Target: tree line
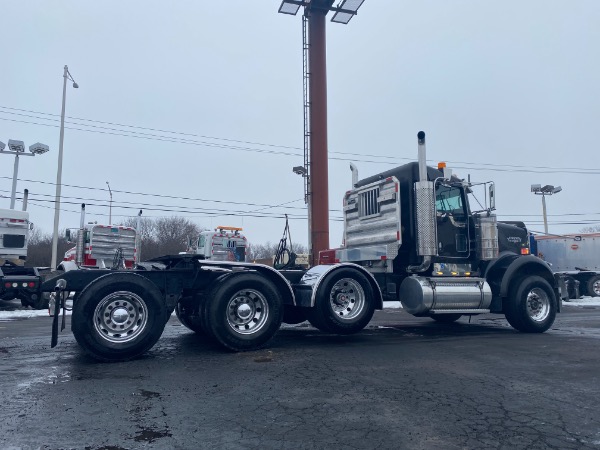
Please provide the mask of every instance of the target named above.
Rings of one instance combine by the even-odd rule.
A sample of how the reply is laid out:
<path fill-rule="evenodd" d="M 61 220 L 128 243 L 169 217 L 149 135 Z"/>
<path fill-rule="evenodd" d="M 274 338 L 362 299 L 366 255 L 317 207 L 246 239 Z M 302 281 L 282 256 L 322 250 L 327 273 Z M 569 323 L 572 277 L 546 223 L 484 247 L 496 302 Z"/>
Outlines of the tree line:
<path fill-rule="evenodd" d="M 140 246 L 141 260 L 147 260 L 169 254 L 177 254 L 187 249 L 189 239 L 197 239 L 201 231 L 208 230 L 182 217 L 173 216 L 165 218 L 141 218 L 138 230 L 136 218 L 131 218 L 119 224 L 137 229 L 138 235 L 141 239 Z M 52 233 L 44 233 L 41 229 L 35 228 L 31 232 L 29 237 L 28 254 L 26 265 L 33 267 L 47 267 L 51 265 Z M 268 242 L 263 244 L 248 244 L 246 261 L 270 259 L 274 256 L 279 243 Z M 73 247 L 75 243 L 69 243 L 65 236 L 65 230 L 60 230 L 58 244 L 58 261 L 62 260 L 66 251 Z M 306 246 L 294 244 L 292 250 L 296 253 L 306 253 Z"/>

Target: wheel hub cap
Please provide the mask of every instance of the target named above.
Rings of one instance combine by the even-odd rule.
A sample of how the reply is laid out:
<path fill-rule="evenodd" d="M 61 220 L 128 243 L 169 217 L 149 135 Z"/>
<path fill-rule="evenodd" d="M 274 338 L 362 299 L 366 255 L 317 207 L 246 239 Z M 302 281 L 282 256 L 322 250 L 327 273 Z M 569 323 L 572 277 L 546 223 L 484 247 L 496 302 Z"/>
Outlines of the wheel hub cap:
<path fill-rule="evenodd" d="M 364 309 L 365 303 L 365 294 L 360 283 L 351 278 L 344 278 L 336 282 L 331 291 L 330 298 L 330 304 L 333 311 L 338 317 L 347 320 L 353 319 L 360 315 Z"/>
<path fill-rule="evenodd" d="M 245 335 L 253 334 L 262 329 L 267 321 L 269 311 L 267 301 L 263 294 L 258 291 L 251 289 L 239 291 L 231 297 L 228 303 L 226 314 L 228 326 L 237 333 Z"/>
<path fill-rule="evenodd" d="M 104 339 L 112 343 L 123 343 L 128 342 L 136 338 L 145 329 L 148 319 L 148 307 L 142 298 L 133 292 L 125 291 L 118 291 L 108 295 L 101 300 L 96 307 L 94 313 L 94 327 L 98 335 Z"/>
<path fill-rule="evenodd" d="M 544 290 L 537 288 L 533 288 L 529 293 L 527 297 L 527 311 L 532 320 L 537 322 L 541 322 L 545 320 L 550 313 L 550 299 L 547 294 Z"/>
<path fill-rule="evenodd" d="M 252 309 L 248 304 L 244 303 L 243 303 L 238 306 L 237 311 L 237 315 L 243 320 L 245 320 L 249 318 L 252 313 Z"/>
<path fill-rule="evenodd" d="M 129 317 L 129 315 L 128 311 L 124 308 L 119 307 L 119 308 L 114 309 L 112 313 L 112 320 L 116 323 L 120 325 L 126 322 Z"/>

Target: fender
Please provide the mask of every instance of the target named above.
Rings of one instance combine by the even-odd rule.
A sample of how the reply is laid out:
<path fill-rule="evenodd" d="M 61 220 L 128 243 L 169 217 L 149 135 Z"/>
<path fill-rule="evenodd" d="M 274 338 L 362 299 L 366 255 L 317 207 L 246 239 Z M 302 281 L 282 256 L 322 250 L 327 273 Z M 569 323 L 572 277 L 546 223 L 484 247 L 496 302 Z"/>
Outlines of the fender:
<path fill-rule="evenodd" d="M 539 275 L 546 279 L 554 289 L 556 289 L 556 285 L 553 273 L 547 263 L 532 255 L 525 256 L 517 256 L 508 266 L 502 280 L 500 292 L 500 297 L 507 297 L 509 286 L 511 281 L 514 280 L 515 276 L 518 271 L 525 271 L 525 273 Z"/>
<path fill-rule="evenodd" d="M 345 268 L 352 268 L 365 275 L 373 290 L 376 304 L 375 309 L 383 309 L 383 298 L 380 287 L 371 273 L 361 266 L 351 263 L 340 263 L 333 265 L 320 265 L 312 267 L 305 273 L 300 282 L 296 287 L 299 288 L 298 293 L 301 294 L 309 289 L 311 290 L 310 300 L 307 299 L 298 306 L 314 307 L 316 300 L 316 294 L 322 282 L 338 270 Z M 301 299 L 307 297 L 300 295 Z"/>
<path fill-rule="evenodd" d="M 228 276 L 248 270 L 260 273 L 262 275 L 270 281 L 273 282 L 280 293 L 284 304 L 289 304 L 297 306 L 294 292 L 290 283 L 281 273 L 272 267 L 262 264 L 238 262 L 224 262 L 198 259 L 198 262 L 201 267 L 206 268 L 215 267 L 229 272 Z"/>
<path fill-rule="evenodd" d="M 63 261 L 59 264 L 58 269 L 59 270 L 63 269 L 62 270 L 66 272 L 68 271 L 75 270 L 79 269 L 79 268 L 75 261 L 67 260 L 68 261 Z"/>

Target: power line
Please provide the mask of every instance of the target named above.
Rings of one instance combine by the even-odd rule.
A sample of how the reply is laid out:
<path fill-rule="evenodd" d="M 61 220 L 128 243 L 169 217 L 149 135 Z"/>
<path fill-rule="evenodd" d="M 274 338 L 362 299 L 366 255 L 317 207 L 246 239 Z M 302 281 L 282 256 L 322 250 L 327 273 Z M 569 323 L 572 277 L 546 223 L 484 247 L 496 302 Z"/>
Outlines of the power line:
<path fill-rule="evenodd" d="M 73 130 L 159 141 L 220 148 L 242 151 L 247 151 L 288 156 L 302 156 L 298 153 L 284 152 L 200 141 L 153 134 L 78 123 L 73 124 L 86 127 L 99 128 L 94 130 L 71 127 L 64 127 Z M 452 164 L 465 164 L 473 167 L 466 167 L 458 166 L 457 169 L 505 172 L 545 173 L 557 173 L 590 174 L 595 175 L 600 174 L 600 169 L 575 167 L 569 168 L 560 168 L 548 166 L 528 166 L 505 164 L 495 164 L 487 163 L 485 167 L 476 167 L 481 163 L 462 161 L 446 161 Z M 138 126 L 67 116 L 72 119 L 89 122 L 164 133 L 218 140 L 277 148 L 293 149 L 302 150 L 298 147 L 287 146 L 215 137 L 190 133 L 178 132 Z M 394 157 L 383 155 L 351 153 L 330 151 L 331 154 L 354 156 L 359 158 L 330 157 L 331 160 L 350 161 L 356 161 L 381 164 L 386 162 L 364 159 L 364 157 L 379 158 L 395 161 L 414 161 L 410 158 Z M 59 115 L 23 109 L 0 106 L 0 108 L 15 111 L 19 111 L 52 116 Z M 56 125 L 11 119 L 0 117 L 1 120 L 45 126 L 60 127 Z M 0 111 L 5 114 L 16 115 L 45 120 L 59 120 L 8 111 Z M 110 130 L 101 132 L 97 129 Z"/>

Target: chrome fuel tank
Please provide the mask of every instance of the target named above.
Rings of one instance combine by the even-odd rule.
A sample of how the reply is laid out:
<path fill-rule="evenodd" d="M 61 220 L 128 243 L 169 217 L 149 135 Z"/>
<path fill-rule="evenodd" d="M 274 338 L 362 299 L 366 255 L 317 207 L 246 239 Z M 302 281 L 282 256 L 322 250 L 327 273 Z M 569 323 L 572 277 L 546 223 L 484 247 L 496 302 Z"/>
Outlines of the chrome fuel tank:
<path fill-rule="evenodd" d="M 403 281 L 399 290 L 399 299 L 407 312 L 414 315 L 423 315 L 449 312 L 467 314 L 476 314 L 488 312 L 492 297 L 491 289 L 485 280 L 480 278 L 460 277 L 424 277 L 412 276 Z"/>

